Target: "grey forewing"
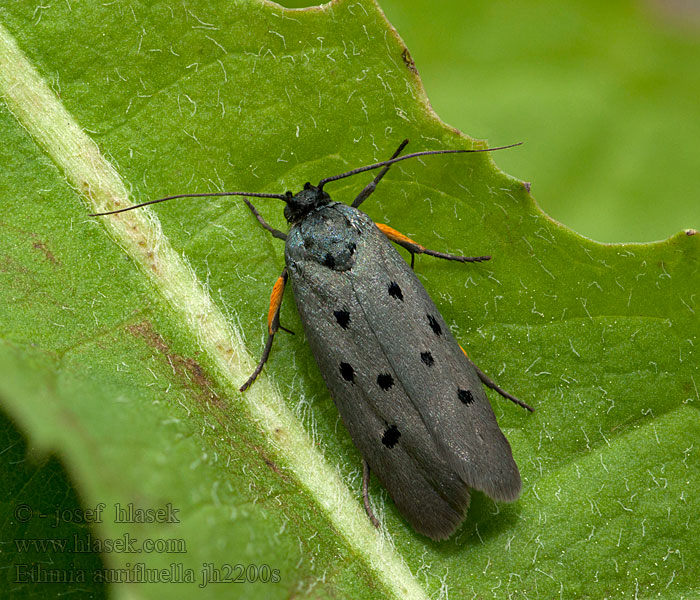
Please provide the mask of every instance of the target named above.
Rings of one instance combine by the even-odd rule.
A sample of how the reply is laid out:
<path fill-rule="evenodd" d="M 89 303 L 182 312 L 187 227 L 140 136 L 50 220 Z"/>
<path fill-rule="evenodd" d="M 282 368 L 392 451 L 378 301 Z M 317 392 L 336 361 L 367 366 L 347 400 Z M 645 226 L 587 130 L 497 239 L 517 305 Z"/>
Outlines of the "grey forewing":
<path fill-rule="evenodd" d="M 312 351 L 351 437 L 402 512 L 417 530 L 436 538 L 446 537 L 462 522 L 469 500 L 469 488 L 481 489 L 496 500 L 514 500 L 520 492 L 520 477 L 507 440 L 503 436 L 475 371 L 464 356 L 434 304 L 405 261 L 364 213 L 343 204 L 333 203 L 318 210 L 290 230 L 285 252 L 295 298 Z"/>

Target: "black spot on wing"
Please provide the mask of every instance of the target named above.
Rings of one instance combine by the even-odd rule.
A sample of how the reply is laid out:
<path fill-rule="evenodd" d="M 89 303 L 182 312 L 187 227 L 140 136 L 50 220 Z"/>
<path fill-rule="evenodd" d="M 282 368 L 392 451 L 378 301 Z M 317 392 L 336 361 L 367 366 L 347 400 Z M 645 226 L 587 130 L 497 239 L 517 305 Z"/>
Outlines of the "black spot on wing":
<path fill-rule="evenodd" d="M 434 359 L 431 352 L 427 351 L 421 353 L 421 359 L 424 364 L 430 367 L 434 365 Z"/>
<path fill-rule="evenodd" d="M 387 448 L 391 449 L 397 444 L 401 434 L 398 429 L 396 425 L 392 425 L 383 432 L 382 438 L 382 442 Z"/>
<path fill-rule="evenodd" d="M 437 320 L 433 315 L 427 314 L 428 321 L 431 328 L 436 335 L 440 336 L 442 333 L 441 327 Z"/>
<path fill-rule="evenodd" d="M 403 294 L 401 289 L 396 282 L 392 281 L 388 287 L 388 291 L 391 296 L 399 300 L 403 301 Z"/>
<path fill-rule="evenodd" d="M 460 388 L 458 391 L 458 397 L 461 402 L 466 405 L 471 404 L 474 400 L 473 393 L 469 390 L 465 390 Z"/>
<path fill-rule="evenodd" d="M 353 382 L 355 373 L 353 368 L 350 364 L 345 362 L 341 362 L 339 366 L 340 371 L 341 375 L 346 381 Z"/>
<path fill-rule="evenodd" d="M 323 261 L 323 265 L 327 267 L 331 268 L 335 267 L 335 260 L 334 256 L 330 253 L 326 253 L 326 254 Z"/>
<path fill-rule="evenodd" d="M 394 384 L 394 379 L 390 373 L 380 373 L 377 378 L 377 383 L 381 389 L 385 391 L 391 388 Z"/>
<path fill-rule="evenodd" d="M 338 324 L 344 329 L 347 329 L 348 325 L 350 321 L 350 313 L 346 310 L 337 310 L 333 312 Z"/>

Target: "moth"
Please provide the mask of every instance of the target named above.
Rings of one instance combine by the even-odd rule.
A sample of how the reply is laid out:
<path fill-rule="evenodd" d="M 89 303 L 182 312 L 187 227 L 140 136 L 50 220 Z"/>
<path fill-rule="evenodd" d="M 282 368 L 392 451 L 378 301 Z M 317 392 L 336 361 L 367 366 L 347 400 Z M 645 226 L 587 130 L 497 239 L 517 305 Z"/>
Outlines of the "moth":
<path fill-rule="evenodd" d="M 285 266 L 275 284 L 270 299 L 267 340 L 258 366 L 240 389 L 244 392 L 261 372 L 271 352 L 274 337 L 280 328 L 280 312 L 284 288 L 290 281 L 308 342 L 322 375 L 351 438 L 363 457 L 363 502 L 369 518 L 378 526 L 368 500 L 369 475 L 373 471 L 388 491 L 400 512 L 416 531 L 438 541 L 449 537 L 464 520 L 473 488 L 498 501 L 515 501 L 521 492 L 521 478 L 509 444 L 498 425 L 483 384 L 529 410 L 533 409 L 500 388 L 468 358 L 413 271 L 416 253 L 457 262 L 483 262 L 490 256 L 467 257 L 430 250 L 386 225 L 375 223 L 358 208 L 372 193 L 394 163 L 423 155 L 492 151 L 510 147 L 464 150 L 425 151 L 399 156 L 409 141 L 405 139 L 390 159 L 320 180 L 317 186 L 307 183 L 297 194 L 226 192 L 176 195 L 101 214 L 112 214 L 175 198 L 211 196 L 241 196 L 262 227 L 285 244 Z M 333 201 L 323 187 L 329 183 L 375 169 L 382 169 L 350 205 Z M 250 201 L 250 197 L 276 198 L 285 202 L 284 214 L 291 228 L 286 234 L 268 224 Z M 392 242 L 410 251 L 410 267 L 393 246 Z"/>

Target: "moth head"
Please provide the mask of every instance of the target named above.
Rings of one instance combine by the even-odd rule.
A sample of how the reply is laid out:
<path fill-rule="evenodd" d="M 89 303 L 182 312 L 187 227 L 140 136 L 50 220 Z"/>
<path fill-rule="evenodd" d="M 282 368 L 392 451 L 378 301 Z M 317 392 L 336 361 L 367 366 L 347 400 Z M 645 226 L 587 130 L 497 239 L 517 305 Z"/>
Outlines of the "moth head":
<path fill-rule="evenodd" d="M 304 189 L 295 194 L 288 191 L 284 199 L 287 205 L 284 210 L 284 215 L 287 221 L 291 223 L 301 220 L 310 212 L 319 207 L 329 204 L 331 200 L 330 196 L 319 187 L 306 183 Z"/>

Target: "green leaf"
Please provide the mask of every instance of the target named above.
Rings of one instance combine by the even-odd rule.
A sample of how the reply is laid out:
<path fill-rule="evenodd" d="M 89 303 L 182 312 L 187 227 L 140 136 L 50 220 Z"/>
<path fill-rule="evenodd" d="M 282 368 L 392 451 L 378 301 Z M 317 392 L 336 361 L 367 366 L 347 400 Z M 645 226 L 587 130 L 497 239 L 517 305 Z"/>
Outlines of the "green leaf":
<path fill-rule="evenodd" d="M 608 242 L 661 240 L 687 227 L 700 228 L 700 204 L 697 200 L 695 147 L 700 136 L 700 116 L 696 100 L 700 95 L 700 72 L 697 6 L 676 2 L 649 3 L 565 0 L 554 4 L 532 0 L 517 2 L 476 2 L 413 0 L 383 0 L 381 6 L 412 52 L 433 107 L 443 120 L 473 135 L 494 141 L 523 140 L 527 146 L 520 151 L 501 154 L 497 163 L 505 171 L 533 182 L 532 194 L 550 216 L 592 239 Z"/>
<path fill-rule="evenodd" d="M 580 238 L 540 213 L 522 183 L 499 172 L 488 155 L 432 157 L 395 166 L 363 209 L 435 250 L 493 255 L 486 265 L 459 265 L 418 257 L 416 271 L 471 357 L 503 386 L 537 407 L 533 416 L 494 397 L 494 407 L 525 478 L 524 495 L 513 505 L 498 505 L 476 493 L 462 530 L 447 542 L 435 543 L 413 532 L 375 481 L 370 492 L 384 526 L 378 535 L 365 518 L 360 499 L 360 459 L 319 376 L 288 293 L 281 320 L 298 335 L 279 335 L 262 378 L 244 395 L 237 392 L 263 348 L 268 294 L 283 265 L 283 251 L 237 199 L 185 200 L 109 218 L 89 219 L 86 213 L 174 193 L 228 190 L 279 192 L 389 156 L 403 137 L 411 138 L 411 149 L 470 148 L 473 141 L 440 122 L 430 109 L 407 52 L 374 3 L 340 2 L 299 12 L 255 1 L 235 3 L 53 5 L 45 9 L 13 4 L 0 11 L 0 74 L 3 177 L 0 261 L 0 399 L 33 451 L 58 456 L 75 485 L 83 511 L 105 505 L 104 517 L 89 530 L 100 540 L 164 539 L 153 553 L 102 552 L 107 574 L 137 581 L 109 589 L 116 596 L 167 597 L 425 597 L 449 593 L 451 598 L 527 596 L 696 596 L 698 449 L 698 236 L 682 233 L 660 244 L 604 246 Z M 75 499 L 28 490 L 15 483 L 3 497 L 2 541 L 56 536 L 38 517 L 21 527 L 12 511 L 23 502 L 36 509 L 75 507 Z M 202 584 L 202 566 L 245 565 L 250 579 L 278 570 L 279 582 Z M 116 505 L 176 509 L 168 523 L 116 523 Z M 335 199 L 349 202 L 369 178 L 358 176 L 328 186 Z M 275 227 L 285 228 L 279 202 L 261 200 L 256 205 Z M 147 583 L 180 569 L 192 569 L 195 584 Z M 3 568 L 6 588 L 25 595 L 38 591 Z M 12 547 L 12 563 L 38 561 Z M 43 584 L 41 594 L 52 598 L 57 584 Z M 7 427 L 7 447 L 22 441 Z"/>

